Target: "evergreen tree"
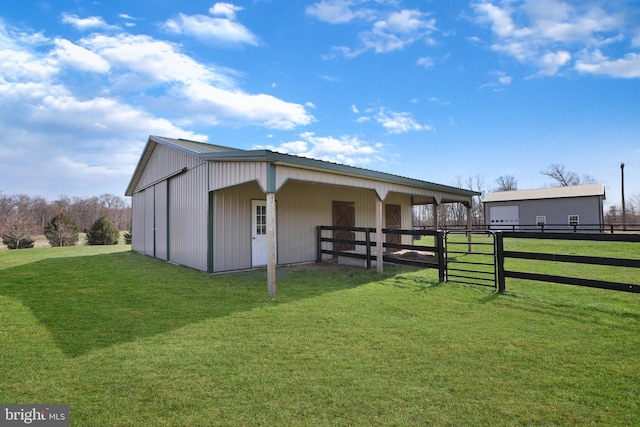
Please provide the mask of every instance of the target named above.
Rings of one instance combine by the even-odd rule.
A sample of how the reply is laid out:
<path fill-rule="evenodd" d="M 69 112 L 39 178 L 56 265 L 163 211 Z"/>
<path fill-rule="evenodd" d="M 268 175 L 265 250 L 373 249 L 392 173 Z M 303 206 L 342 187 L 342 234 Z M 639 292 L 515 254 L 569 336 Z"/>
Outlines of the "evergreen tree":
<path fill-rule="evenodd" d="M 45 236 L 48 240 L 51 246 L 54 247 L 71 246 L 76 245 L 79 239 L 79 229 L 76 223 L 70 216 L 63 212 L 59 212 L 50 222 L 45 225 Z"/>
<path fill-rule="evenodd" d="M 95 221 L 95 222 L 87 233 L 88 245 L 113 245 L 117 244 L 120 236 L 120 232 L 111 220 L 107 216 L 102 216 Z"/>

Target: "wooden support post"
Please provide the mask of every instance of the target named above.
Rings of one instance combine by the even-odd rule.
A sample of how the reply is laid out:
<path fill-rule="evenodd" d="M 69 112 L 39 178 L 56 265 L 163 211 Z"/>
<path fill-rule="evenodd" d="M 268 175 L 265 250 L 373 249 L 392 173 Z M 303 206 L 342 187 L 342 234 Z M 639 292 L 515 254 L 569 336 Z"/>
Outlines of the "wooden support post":
<path fill-rule="evenodd" d="M 319 263 L 322 261 L 322 240 L 321 242 L 322 235 L 322 231 L 321 226 L 317 226 L 316 229 L 316 245 L 317 243 L 316 252 L 316 262 Z"/>
<path fill-rule="evenodd" d="M 433 215 L 433 229 L 437 231 L 439 228 L 439 224 L 438 207 L 438 203 L 435 199 L 433 205 L 432 203 Z"/>
<path fill-rule="evenodd" d="M 437 255 L 439 275 L 439 282 L 442 283 L 446 281 L 446 274 L 447 264 L 445 247 L 444 240 L 444 231 L 438 231 L 435 237 L 436 246 L 437 250 Z"/>
<path fill-rule="evenodd" d="M 472 209 L 470 204 L 468 207 L 467 205 L 467 227 L 468 233 L 467 231 L 468 247 L 468 253 L 472 253 L 472 219 L 471 214 L 472 216 Z"/>
<path fill-rule="evenodd" d="M 276 212 L 275 193 L 271 192 L 266 193 L 266 216 L 267 226 L 266 230 L 267 234 L 267 270 L 268 294 L 270 298 L 275 298 L 276 294 L 276 254 L 277 250 L 276 241 Z"/>
<path fill-rule="evenodd" d="M 384 249 L 383 244 L 383 234 L 382 230 L 383 218 L 383 205 L 382 200 L 377 197 L 376 198 L 376 251 L 377 273 L 382 274 L 383 272 L 383 253 Z"/>

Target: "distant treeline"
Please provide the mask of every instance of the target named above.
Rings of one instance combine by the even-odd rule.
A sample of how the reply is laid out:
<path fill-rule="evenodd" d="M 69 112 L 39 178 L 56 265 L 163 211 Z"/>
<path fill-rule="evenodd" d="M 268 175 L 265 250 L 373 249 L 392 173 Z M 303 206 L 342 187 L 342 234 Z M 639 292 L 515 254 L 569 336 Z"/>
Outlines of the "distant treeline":
<path fill-rule="evenodd" d="M 106 216 L 121 230 L 131 230 L 131 207 L 126 199 L 112 194 L 105 194 L 95 197 L 86 198 L 62 196 L 57 200 L 50 202 L 39 196 L 17 195 L 5 195 L 0 193 L 0 229 L 7 218 L 17 215 L 30 225 L 32 235 L 43 234 L 45 225 L 60 212 L 64 212 L 74 220 L 81 231 L 89 229 L 100 216 Z"/>

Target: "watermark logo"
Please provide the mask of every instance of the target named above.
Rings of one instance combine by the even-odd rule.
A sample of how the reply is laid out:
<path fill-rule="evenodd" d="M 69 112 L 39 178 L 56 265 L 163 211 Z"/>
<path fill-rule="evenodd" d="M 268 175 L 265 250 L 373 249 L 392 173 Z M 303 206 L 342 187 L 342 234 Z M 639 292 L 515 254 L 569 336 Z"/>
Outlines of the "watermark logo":
<path fill-rule="evenodd" d="M 50 405 L 12 404 L 0 404 L 0 426 L 4 427 L 21 426 L 54 427 L 69 427 L 69 420 L 70 412 L 69 405 L 62 404 Z"/>

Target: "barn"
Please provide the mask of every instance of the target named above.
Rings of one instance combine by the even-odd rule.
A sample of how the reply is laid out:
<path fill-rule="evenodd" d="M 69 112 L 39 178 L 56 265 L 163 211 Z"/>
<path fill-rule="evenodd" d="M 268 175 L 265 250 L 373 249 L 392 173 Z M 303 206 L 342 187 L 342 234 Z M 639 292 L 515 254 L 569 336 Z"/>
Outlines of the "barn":
<path fill-rule="evenodd" d="M 336 163 L 285 154 L 268 150 L 244 150 L 189 140 L 150 136 L 125 194 L 132 197 L 132 249 L 137 252 L 210 273 L 247 269 L 266 265 L 270 276 L 277 265 L 316 261 L 316 227 L 322 225 L 375 227 L 378 238 L 382 237 L 382 227 L 412 229 L 412 207 L 416 204 L 433 204 L 435 213 L 438 205 L 445 203 L 460 203 L 470 209 L 472 198 L 477 192 Z"/>
<path fill-rule="evenodd" d="M 505 230 L 586 231 L 600 231 L 604 225 L 604 211 L 605 189 L 604 184 L 592 184 L 588 185 L 570 186 L 523 190 L 493 192 L 483 199 L 486 226 L 492 230 Z"/>

